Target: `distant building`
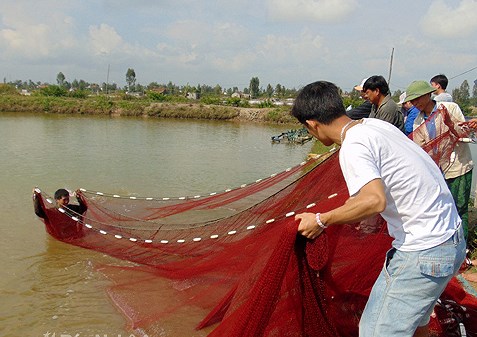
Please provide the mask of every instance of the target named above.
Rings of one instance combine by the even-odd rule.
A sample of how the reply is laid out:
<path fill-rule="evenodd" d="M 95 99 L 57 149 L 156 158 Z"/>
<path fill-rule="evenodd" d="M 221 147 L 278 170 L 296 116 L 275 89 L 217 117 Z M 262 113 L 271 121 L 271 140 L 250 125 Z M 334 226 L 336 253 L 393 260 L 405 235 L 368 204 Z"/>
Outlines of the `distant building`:
<path fill-rule="evenodd" d="M 291 106 L 294 104 L 294 99 L 292 98 L 288 98 L 285 100 L 285 104 Z"/>
<path fill-rule="evenodd" d="M 165 94 L 167 93 L 167 89 L 164 87 L 153 87 L 155 88 L 151 88 L 150 91 L 158 94 Z"/>
<path fill-rule="evenodd" d="M 189 92 L 186 94 L 186 98 L 193 100 L 195 100 L 199 99 L 200 96 L 198 92 Z"/>
<path fill-rule="evenodd" d="M 246 94 L 242 92 L 235 92 L 230 96 L 233 98 L 240 98 L 249 99 L 251 98 L 250 94 Z"/>

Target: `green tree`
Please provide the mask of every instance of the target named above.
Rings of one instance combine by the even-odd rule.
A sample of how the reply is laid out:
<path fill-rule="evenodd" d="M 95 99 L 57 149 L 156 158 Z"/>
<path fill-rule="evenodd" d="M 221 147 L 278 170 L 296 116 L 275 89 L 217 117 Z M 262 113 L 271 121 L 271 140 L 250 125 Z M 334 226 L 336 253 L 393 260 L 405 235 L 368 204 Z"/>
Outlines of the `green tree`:
<path fill-rule="evenodd" d="M 156 89 L 161 87 L 161 85 L 160 85 L 156 82 L 152 82 L 148 84 L 147 87 L 148 90 Z"/>
<path fill-rule="evenodd" d="M 17 94 L 17 90 L 12 86 L 8 84 L 4 83 L 5 84 L 0 84 L 0 95 L 12 95 Z"/>
<path fill-rule="evenodd" d="M 474 83 L 472 93 L 472 99 L 471 97 L 472 104 L 473 106 L 477 106 L 477 80 L 475 80 Z"/>
<path fill-rule="evenodd" d="M 272 84 L 268 84 L 266 89 L 266 93 L 269 99 L 270 98 L 271 98 L 274 92 L 274 90 L 272 86 L 270 85 Z"/>
<path fill-rule="evenodd" d="M 61 87 L 63 87 L 64 86 L 65 76 L 62 72 L 60 72 L 57 74 L 57 78 L 56 78 L 58 86 Z"/>
<path fill-rule="evenodd" d="M 470 95 L 469 91 L 470 89 L 467 80 L 463 80 L 465 81 L 459 86 L 461 87 L 453 89 L 452 94 L 454 100 L 458 105 L 465 103 L 470 99 Z"/>
<path fill-rule="evenodd" d="M 220 85 L 218 83 L 214 88 L 214 93 L 218 96 L 220 96 L 222 93 L 222 89 Z"/>
<path fill-rule="evenodd" d="M 178 90 L 176 90 L 176 87 L 170 80 L 169 83 L 167 85 L 167 89 L 170 94 L 176 94 L 174 93 Z"/>
<path fill-rule="evenodd" d="M 132 87 L 135 85 L 136 79 L 136 75 L 134 69 L 130 68 L 129 67 L 126 73 L 126 81 L 128 85 L 128 91 L 131 91 Z"/>
<path fill-rule="evenodd" d="M 462 110 L 465 115 L 469 113 L 471 109 L 470 108 L 470 88 L 468 83 L 466 79 L 464 81 L 459 88 L 455 88 L 452 92 L 452 94 L 454 102 L 458 104 Z"/>
<path fill-rule="evenodd" d="M 250 94 L 252 98 L 257 98 L 259 95 L 259 78 L 257 77 L 252 77 L 252 80 L 251 78 L 249 88 L 250 90 Z"/>
<path fill-rule="evenodd" d="M 84 90 L 88 87 L 88 83 L 87 83 L 83 80 L 81 79 L 78 84 L 78 89 L 83 90 Z"/>
<path fill-rule="evenodd" d="M 277 84 L 275 88 L 275 92 L 276 96 L 280 98 L 280 96 L 281 98 L 283 94 L 282 92 L 284 88 L 279 84 Z"/>
<path fill-rule="evenodd" d="M 47 87 L 43 88 L 40 90 L 40 94 L 44 96 L 53 96 L 57 97 L 66 96 L 67 93 L 65 89 L 59 86 L 55 85 L 50 85 Z"/>

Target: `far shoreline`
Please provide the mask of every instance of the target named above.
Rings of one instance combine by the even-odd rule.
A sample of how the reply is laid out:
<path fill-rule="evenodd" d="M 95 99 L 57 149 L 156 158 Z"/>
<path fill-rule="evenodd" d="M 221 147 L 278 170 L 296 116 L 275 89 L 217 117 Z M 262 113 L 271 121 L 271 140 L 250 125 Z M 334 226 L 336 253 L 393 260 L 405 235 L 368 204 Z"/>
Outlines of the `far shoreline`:
<path fill-rule="evenodd" d="M 139 99 L 124 100 L 118 99 L 111 99 L 105 96 L 95 96 L 84 99 L 65 97 L 39 96 L 5 95 L 1 95 L 0 106 L 0 112 L 19 112 L 65 114 L 98 115 L 107 115 L 113 117 L 127 116 L 132 117 L 193 119 L 233 121 L 284 124 L 300 125 L 290 114 L 291 106 L 271 107 L 241 107 L 222 105 L 205 104 L 198 102 L 183 103 L 179 102 L 161 102 Z"/>

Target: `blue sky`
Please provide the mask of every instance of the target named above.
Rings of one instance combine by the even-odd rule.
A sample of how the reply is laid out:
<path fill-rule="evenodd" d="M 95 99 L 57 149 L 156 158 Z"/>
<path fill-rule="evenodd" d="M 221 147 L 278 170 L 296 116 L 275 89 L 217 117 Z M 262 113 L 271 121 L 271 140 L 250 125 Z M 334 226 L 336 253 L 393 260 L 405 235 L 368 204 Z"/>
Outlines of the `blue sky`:
<path fill-rule="evenodd" d="M 134 68 L 138 83 L 146 85 L 154 81 L 160 83 L 221 85 L 225 88 L 248 87 L 251 77 L 258 77 L 263 88 L 268 84 L 299 88 L 315 80 L 329 80 L 348 91 L 365 77 L 378 74 L 388 78 L 391 52 L 394 47 L 394 59 L 390 85 L 392 91 L 403 90 L 412 81 L 418 79 L 428 80 L 434 75 L 444 72 L 450 79 L 449 90 L 468 80 L 471 88 L 477 76 L 477 69 L 461 74 L 477 66 L 477 0 L 402 0 L 398 1 L 346 0 L 248 0 L 227 1 L 221 0 L 127 1 L 123 0 L 2 0 L 0 4 L 0 76 L 8 81 L 20 79 L 56 83 L 56 75 L 61 71 L 70 82 L 75 79 L 98 83 L 106 82 L 109 67 L 109 82 L 124 86 L 127 68 Z"/>

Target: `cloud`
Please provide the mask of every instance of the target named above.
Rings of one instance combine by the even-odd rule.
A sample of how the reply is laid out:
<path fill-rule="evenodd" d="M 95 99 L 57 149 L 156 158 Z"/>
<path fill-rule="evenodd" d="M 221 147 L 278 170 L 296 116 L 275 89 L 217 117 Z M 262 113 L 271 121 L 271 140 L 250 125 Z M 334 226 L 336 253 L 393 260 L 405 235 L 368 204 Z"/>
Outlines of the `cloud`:
<path fill-rule="evenodd" d="M 259 52 L 265 61 L 274 63 L 283 62 L 287 63 L 291 60 L 300 60 L 300 62 L 313 60 L 317 61 L 322 58 L 326 54 L 326 50 L 324 46 L 324 39 L 320 35 L 316 35 L 305 29 L 301 34 L 295 36 L 267 35 L 259 48 Z"/>
<path fill-rule="evenodd" d="M 246 62 L 250 57 L 244 50 L 249 49 L 253 35 L 246 29 L 238 24 L 227 22 L 220 22 L 210 23 L 192 20 L 178 21 L 171 24 L 165 32 L 166 41 L 157 44 L 157 50 L 172 63 L 178 63 L 192 65 L 202 64 L 204 66 L 219 67 L 221 68 L 228 64 L 235 68 Z M 244 61 L 240 61 L 238 55 L 245 56 Z"/>
<path fill-rule="evenodd" d="M 477 21 L 475 18 L 475 13 L 477 13 L 477 1 L 473 0 L 463 0 L 454 8 L 447 6 L 443 0 L 436 0 L 432 5 L 424 16 L 421 22 L 421 26 L 424 33 L 437 39 L 442 38 L 460 38 L 473 35 L 477 30 Z"/>
<path fill-rule="evenodd" d="M 337 22 L 345 18 L 357 8 L 358 4 L 357 0 L 283 0 L 267 0 L 267 5 L 269 13 L 270 19 L 280 21 L 300 21 Z"/>
<path fill-rule="evenodd" d="M 114 51 L 118 50 L 124 43 L 122 37 L 118 34 L 114 28 L 106 24 L 103 23 L 98 26 L 89 26 L 89 34 L 90 42 L 92 50 L 95 55 L 105 55 L 110 54 Z"/>
<path fill-rule="evenodd" d="M 45 13 L 42 9 L 35 13 L 35 8 L 31 8 L 20 5 L 4 6 L 2 16 L 3 29 L 0 29 L 0 50 L 3 55 L 12 55 L 20 59 L 33 59 L 41 57 L 54 57 L 59 54 L 65 49 L 70 48 L 76 44 L 76 39 L 73 34 L 75 27 L 75 20 L 71 17 L 60 12 L 50 13 Z"/>

